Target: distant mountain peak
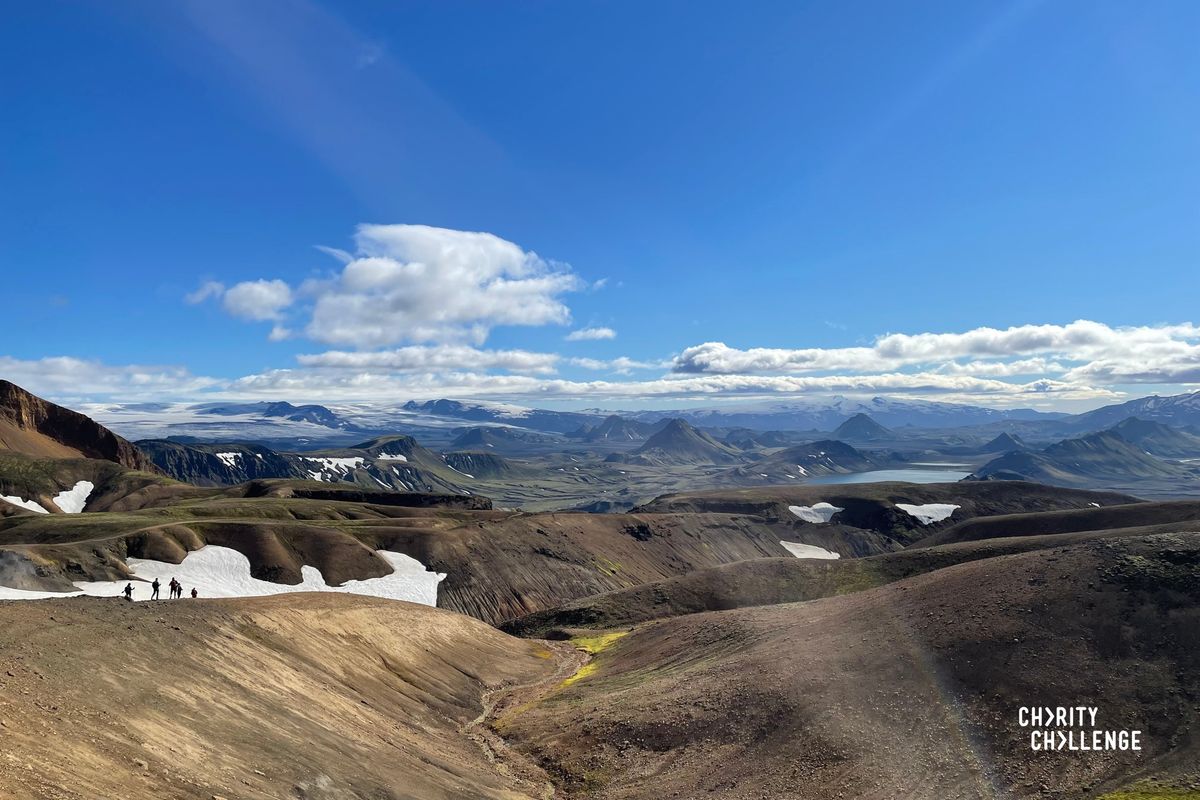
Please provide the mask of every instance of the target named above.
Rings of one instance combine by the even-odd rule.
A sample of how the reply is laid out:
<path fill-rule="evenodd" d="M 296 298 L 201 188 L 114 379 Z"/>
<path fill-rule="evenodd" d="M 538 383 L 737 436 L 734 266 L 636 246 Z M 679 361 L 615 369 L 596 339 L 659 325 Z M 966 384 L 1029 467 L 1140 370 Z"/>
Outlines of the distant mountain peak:
<path fill-rule="evenodd" d="M 1025 442 L 1018 436 L 1007 432 L 1003 432 L 995 437 L 981 448 L 981 452 L 985 453 L 1002 452 L 1007 452 L 1015 450 L 1022 450 L 1027 448 Z"/>
<path fill-rule="evenodd" d="M 860 412 L 853 415 L 840 425 L 833 433 L 833 438 L 841 440 L 872 440 L 888 438 L 893 435 L 890 430 L 881 425 L 865 413 Z"/>
<path fill-rule="evenodd" d="M 732 447 L 718 441 L 679 418 L 672 418 L 664 424 L 662 428 L 647 439 L 642 446 L 633 452 L 634 457 L 646 460 L 667 463 L 721 464 L 734 463 L 742 459 L 740 454 Z"/>

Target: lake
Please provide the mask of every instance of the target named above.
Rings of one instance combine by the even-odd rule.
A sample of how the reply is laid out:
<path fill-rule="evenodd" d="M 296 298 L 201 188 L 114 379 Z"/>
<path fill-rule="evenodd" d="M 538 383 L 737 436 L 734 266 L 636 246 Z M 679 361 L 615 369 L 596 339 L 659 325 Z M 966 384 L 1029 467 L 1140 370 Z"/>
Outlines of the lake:
<path fill-rule="evenodd" d="M 915 483 L 932 483 L 957 482 L 971 473 L 960 470 L 934 469 L 884 469 L 857 473 L 820 476 L 807 481 L 808 484 L 845 484 L 896 481 Z"/>

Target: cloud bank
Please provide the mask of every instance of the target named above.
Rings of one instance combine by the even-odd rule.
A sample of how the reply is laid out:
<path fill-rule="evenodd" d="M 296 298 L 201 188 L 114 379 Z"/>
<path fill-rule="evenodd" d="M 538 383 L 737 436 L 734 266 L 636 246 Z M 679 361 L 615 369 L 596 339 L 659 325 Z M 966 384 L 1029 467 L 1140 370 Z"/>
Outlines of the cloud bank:
<path fill-rule="evenodd" d="M 656 351 L 657 340 L 618 357 L 588 352 L 618 337 L 613 327 L 586 326 L 540 340 L 571 342 L 570 355 L 527 347 L 487 347 L 493 329 L 569 326 L 573 318 L 565 298 L 603 284 L 584 280 L 567 264 L 555 262 L 493 234 L 416 225 L 360 225 L 351 251 L 319 245 L 338 265 L 318 278 L 251 277 L 231 284 L 207 280 L 184 299 L 191 304 L 213 303 L 230 316 L 251 323 L 269 323 L 268 339 L 279 342 L 302 339 L 317 345 L 286 363 L 243 376 L 199 377 L 182 367 L 118 366 L 71 358 L 34 360 L 0 359 L 0 372 L 49 395 L 182 396 L 388 401 L 451 396 L 537 401 L 611 399 L 629 403 L 667 398 L 685 401 L 832 394 L 909 396 L 998 406 L 1100 403 L 1120 399 L 1134 383 L 1188 387 L 1200 382 L 1200 328 L 1193 323 L 1115 326 L 1091 320 L 945 332 L 888 332 L 864 344 L 845 347 L 741 347 L 709 340 L 671 352 Z"/>

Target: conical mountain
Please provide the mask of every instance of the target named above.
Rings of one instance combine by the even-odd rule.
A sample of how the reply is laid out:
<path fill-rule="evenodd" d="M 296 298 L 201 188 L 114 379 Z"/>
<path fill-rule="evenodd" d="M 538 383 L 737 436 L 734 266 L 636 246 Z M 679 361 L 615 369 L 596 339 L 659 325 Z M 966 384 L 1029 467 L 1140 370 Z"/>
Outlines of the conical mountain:
<path fill-rule="evenodd" d="M 1027 445 L 1017 436 L 1004 432 L 995 437 L 981 448 L 979 452 L 986 453 L 1004 453 L 1016 450 L 1022 450 L 1027 449 Z"/>
<path fill-rule="evenodd" d="M 859 413 L 852 416 L 840 425 L 833 433 L 833 438 L 845 441 L 868 441 L 889 438 L 893 435 L 891 431 L 878 423 L 865 413 Z"/>
<path fill-rule="evenodd" d="M 659 464 L 731 464 L 741 460 L 739 453 L 735 448 L 717 441 L 707 434 L 694 428 L 682 419 L 672 419 L 632 454 L 640 461 Z"/>

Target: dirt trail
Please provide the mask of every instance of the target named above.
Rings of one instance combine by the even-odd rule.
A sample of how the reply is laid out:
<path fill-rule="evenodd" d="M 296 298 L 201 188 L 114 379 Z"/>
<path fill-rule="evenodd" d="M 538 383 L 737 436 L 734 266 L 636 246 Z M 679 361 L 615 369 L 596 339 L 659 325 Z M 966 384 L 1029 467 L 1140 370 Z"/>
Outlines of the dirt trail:
<path fill-rule="evenodd" d="M 514 748 L 492 727 L 492 723 L 504 718 L 506 714 L 536 703 L 585 666 L 591 659 L 590 655 L 567 642 L 543 641 L 549 657 L 558 660 L 554 674 L 531 682 L 502 686 L 484 693 L 481 698 L 483 707 L 481 714 L 462 727 L 462 732 L 482 749 L 484 755 L 500 774 L 540 800 L 552 800 L 556 795 L 554 783 L 534 759 Z"/>

